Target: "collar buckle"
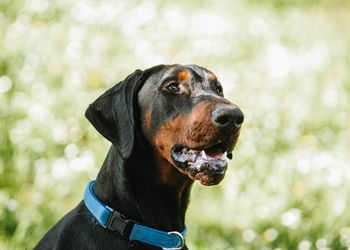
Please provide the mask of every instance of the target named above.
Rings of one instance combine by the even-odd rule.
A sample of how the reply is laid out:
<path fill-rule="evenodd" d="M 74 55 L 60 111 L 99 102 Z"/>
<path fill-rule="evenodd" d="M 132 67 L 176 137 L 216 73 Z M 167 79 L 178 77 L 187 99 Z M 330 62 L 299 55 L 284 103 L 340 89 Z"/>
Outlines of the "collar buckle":
<path fill-rule="evenodd" d="M 181 241 L 179 246 L 178 247 L 168 248 L 161 248 L 164 250 L 180 250 L 184 247 L 185 243 L 185 242 L 184 238 L 182 234 L 176 231 L 171 231 L 173 232 L 168 232 L 168 234 L 179 236 Z"/>
<path fill-rule="evenodd" d="M 131 220 L 129 220 L 124 216 L 117 211 L 108 206 L 105 207 L 111 212 L 108 218 L 106 225 L 101 224 L 103 227 L 113 232 L 117 232 L 128 239 L 129 239 L 130 234 L 135 222 Z"/>

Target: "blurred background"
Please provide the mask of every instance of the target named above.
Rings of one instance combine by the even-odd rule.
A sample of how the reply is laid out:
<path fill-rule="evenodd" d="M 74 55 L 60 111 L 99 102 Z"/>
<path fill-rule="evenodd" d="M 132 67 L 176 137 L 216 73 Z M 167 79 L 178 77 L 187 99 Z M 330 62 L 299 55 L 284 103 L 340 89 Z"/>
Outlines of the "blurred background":
<path fill-rule="evenodd" d="M 64 0 L 56 1 L 34 0 L 0 0 L 0 249 L 31 249 L 51 226 L 80 201 L 87 182 L 95 177 L 110 145 L 83 117 L 88 105 L 107 89 L 138 68 L 143 69 L 162 63 L 195 63 L 212 70 L 223 84 L 226 97 L 241 107 L 246 117 L 240 140 L 224 181 L 217 186 L 205 187 L 197 183 L 193 189 L 186 221 L 188 228 L 186 241 L 190 249 L 266 249 L 350 249 L 350 167 L 349 163 L 350 87 L 350 2 L 337 0 L 194 0 L 190 1 L 138 0 L 117 1 L 109 0 Z"/>

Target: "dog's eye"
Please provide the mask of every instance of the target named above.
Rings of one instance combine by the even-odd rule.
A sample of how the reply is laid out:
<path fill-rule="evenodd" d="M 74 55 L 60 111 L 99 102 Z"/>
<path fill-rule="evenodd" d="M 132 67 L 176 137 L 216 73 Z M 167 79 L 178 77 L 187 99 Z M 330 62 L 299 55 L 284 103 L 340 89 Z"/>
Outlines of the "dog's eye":
<path fill-rule="evenodd" d="M 219 96 L 220 95 L 223 93 L 223 90 L 221 86 L 219 85 L 217 85 L 216 88 L 216 92 Z"/>
<path fill-rule="evenodd" d="M 169 83 L 166 87 L 166 89 L 172 92 L 176 93 L 180 91 L 179 83 L 177 82 L 173 82 Z"/>

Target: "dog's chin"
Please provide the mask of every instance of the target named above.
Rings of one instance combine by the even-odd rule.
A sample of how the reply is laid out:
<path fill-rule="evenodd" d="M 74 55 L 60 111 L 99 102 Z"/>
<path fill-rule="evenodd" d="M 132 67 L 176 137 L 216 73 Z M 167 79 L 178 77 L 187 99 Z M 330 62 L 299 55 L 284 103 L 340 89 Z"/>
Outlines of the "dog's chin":
<path fill-rule="evenodd" d="M 227 167 L 227 152 L 216 145 L 217 149 L 203 150 L 196 150 L 178 146 L 173 148 L 171 155 L 174 166 L 181 172 L 186 175 L 193 180 L 198 180 L 201 184 L 206 186 L 215 185 L 221 182 L 225 175 Z"/>
<path fill-rule="evenodd" d="M 220 183 L 223 179 L 225 175 L 226 169 L 225 172 L 222 174 L 214 174 L 198 173 L 195 178 L 197 180 L 203 185 L 208 186 L 216 185 Z"/>

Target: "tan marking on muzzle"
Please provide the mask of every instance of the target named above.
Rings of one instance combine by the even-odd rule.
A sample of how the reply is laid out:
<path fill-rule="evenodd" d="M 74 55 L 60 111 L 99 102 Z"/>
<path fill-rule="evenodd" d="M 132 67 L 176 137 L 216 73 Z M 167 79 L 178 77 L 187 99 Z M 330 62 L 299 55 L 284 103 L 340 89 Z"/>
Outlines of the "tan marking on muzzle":
<path fill-rule="evenodd" d="M 208 143 L 216 136 L 213 135 L 217 134 L 217 128 L 212 121 L 211 116 L 212 106 L 211 108 L 211 103 L 205 102 L 201 102 L 195 106 L 191 113 L 186 116 L 177 116 L 166 122 L 159 129 L 157 133 L 153 136 L 152 142 L 157 151 L 166 159 L 170 162 L 172 161 L 171 156 L 171 149 L 177 144 L 181 145 L 185 145 L 191 148 L 196 148 Z"/>
<path fill-rule="evenodd" d="M 186 119 L 188 123 L 187 124 L 187 128 L 185 137 L 186 139 L 187 145 L 197 145 L 197 147 L 201 145 L 209 142 L 218 131 L 218 129 L 213 122 L 211 117 L 211 113 L 213 108 L 213 104 L 206 102 L 201 102 L 196 106 Z"/>

